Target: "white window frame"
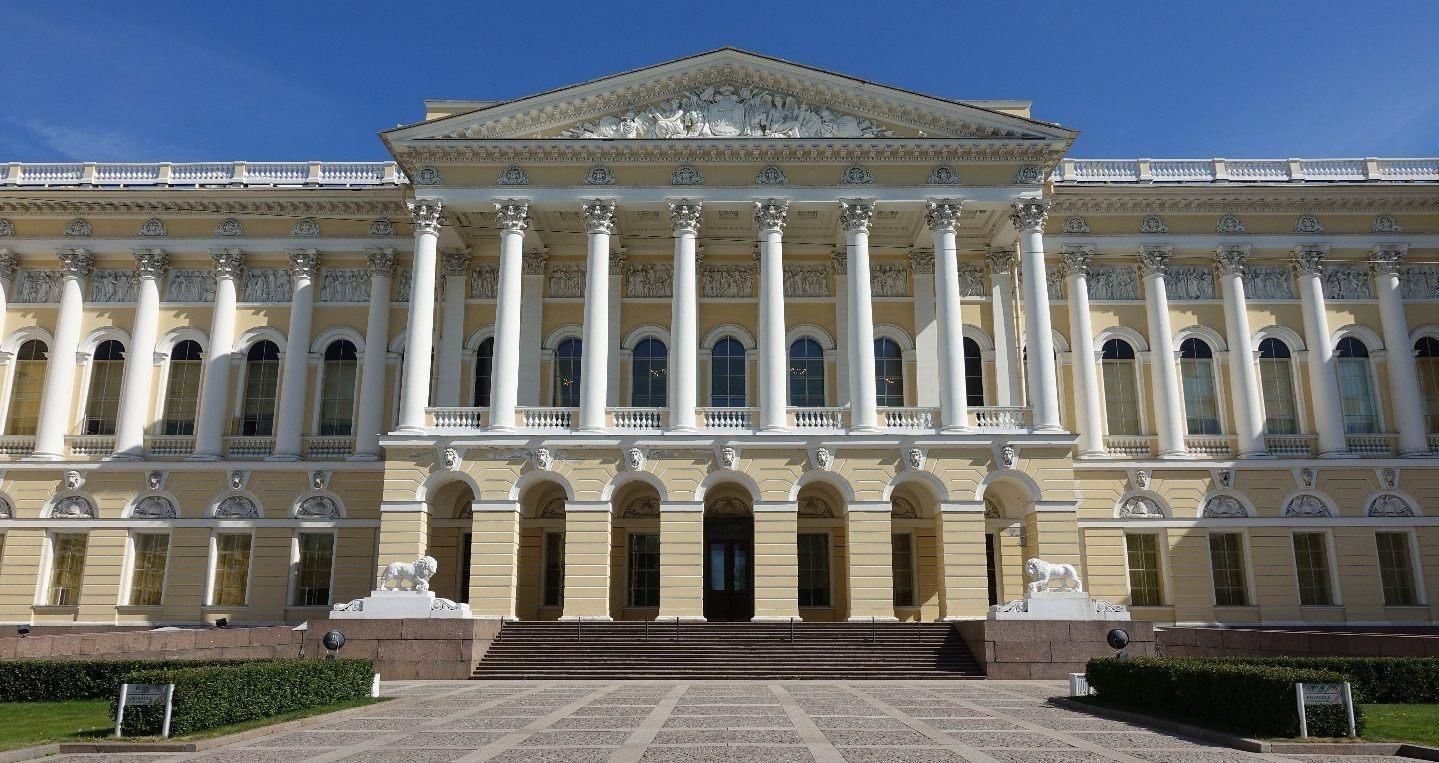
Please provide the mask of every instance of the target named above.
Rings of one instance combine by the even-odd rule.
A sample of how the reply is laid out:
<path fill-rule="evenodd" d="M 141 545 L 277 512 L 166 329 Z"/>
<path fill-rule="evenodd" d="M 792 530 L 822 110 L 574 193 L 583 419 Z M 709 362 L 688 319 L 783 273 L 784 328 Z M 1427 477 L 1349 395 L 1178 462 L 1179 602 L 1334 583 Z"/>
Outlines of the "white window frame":
<path fill-rule="evenodd" d="M 1134 339 L 1126 334 L 1100 334 L 1095 361 L 1099 371 L 1097 380 L 1102 410 L 1104 414 L 1102 424 L 1103 436 L 1138 437 L 1151 437 L 1151 427 L 1148 418 L 1148 403 L 1142 369 L 1142 358 L 1150 352 L 1145 344 L 1136 347 Z M 1105 389 L 1105 377 L 1102 357 L 1103 345 L 1112 339 L 1118 339 L 1129 344 L 1135 356 L 1132 369 L 1135 380 L 1137 414 L 1139 433 L 1135 435 L 1112 435 L 1108 428 L 1107 395 Z"/>
<path fill-rule="evenodd" d="M 173 534 L 167 529 L 158 530 L 148 529 L 133 529 L 127 534 L 122 569 L 122 580 L 119 600 L 121 606 L 129 608 L 160 609 L 165 605 L 165 599 L 168 588 L 169 576 L 172 570 L 170 555 L 173 545 Z M 164 572 L 161 583 L 161 603 L 153 605 L 142 605 L 132 603 L 133 586 L 134 582 L 133 578 L 137 556 L 136 540 L 139 535 L 164 535 L 166 539 L 166 556 Z"/>
<path fill-rule="evenodd" d="M 1290 563 L 1295 575 L 1294 579 L 1296 586 L 1296 603 L 1302 610 L 1331 607 L 1344 607 L 1343 592 L 1340 586 L 1336 550 L 1333 534 L 1331 528 L 1291 528 L 1289 549 L 1291 553 Z M 1325 540 L 1327 569 L 1331 594 L 1331 604 L 1307 605 L 1300 603 L 1299 593 L 1301 582 L 1298 576 L 1297 557 L 1295 552 L 1294 537 L 1299 534 L 1322 534 Z"/>
<path fill-rule="evenodd" d="M 365 357 L 363 345 L 356 342 L 348 332 L 340 333 L 331 331 L 321 338 L 326 341 L 310 354 L 314 361 L 310 364 L 315 367 L 313 391 L 311 397 L 311 412 L 307 432 L 314 436 L 320 436 L 319 429 L 321 423 L 324 385 L 327 371 L 325 355 L 329 346 L 338 341 L 349 341 L 356 349 L 356 364 L 352 405 L 350 414 L 351 432 L 350 437 L 355 437 L 358 429 L 358 416 L 361 399 L 361 387 Z"/>
<path fill-rule="evenodd" d="M 275 429 L 269 436 L 255 435 L 259 437 L 277 437 L 279 430 L 285 366 L 290 360 L 290 349 L 285 337 L 277 331 L 266 327 L 250 330 L 238 340 L 231 355 L 231 365 L 236 383 L 232 392 L 232 409 L 223 436 L 241 436 L 235 430 L 242 419 L 245 394 L 249 371 L 248 352 L 255 345 L 264 341 L 270 341 L 276 345 L 279 355 L 274 409 Z"/>
<path fill-rule="evenodd" d="M 1216 347 L 1215 343 L 1205 335 L 1190 329 L 1181 332 L 1176 338 L 1174 363 L 1180 386 L 1178 405 L 1181 415 L 1184 420 L 1184 436 L 1227 436 L 1232 434 L 1232 427 L 1228 419 L 1231 412 L 1227 403 L 1220 370 L 1221 361 L 1232 362 L 1227 349 L 1222 346 Z M 1187 402 L 1183 387 L 1183 361 L 1179 356 L 1181 345 L 1190 338 L 1205 344 L 1211 353 L 1210 362 L 1211 385 L 1214 391 L 1216 420 L 1220 430 L 1217 435 L 1193 435 L 1188 431 Z"/>
<path fill-rule="evenodd" d="M 121 344 L 123 356 L 121 362 L 121 385 L 119 393 L 119 408 L 125 407 L 125 393 L 130 381 L 125 370 L 132 349 L 130 337 L 118 329 L 109 328 L 97 330 L 83 340 L 77 353 L 76 362 L 80 366 L 78 378 L 79 384 L 76 410 L 72 412 L 72 420 L 66 434 L 84 435 L 91 399 L 95 355 L 100 345 L 108 341 L 117 341 Z M 119 415 L 117 410 L 117 433 Z M 154 368 L 147 368 L 153 373 Z"/>
<path fill-rule="evenodd" d="M 1223 528 L 1209 527 L 1205 533 L 1206 553 L 1210 574 L 1210 582 L 1209 589 L 1211 602 L 1216 609 L 1241 609 L 1258 607 L 1257 591 L 1255 581 L 1253 556 L 1250 535 L 1246 528 Z M 1217 602 L 1217 596 L 1213 583 L 1213 556 L 1208 544 L 1210 535 L 1238 535 L 1240 540 L 1240 553 L 1244 567 L 1244 579 L 1247 604 L 1242 605 L 1222 605 Z"/>
<path fill-rule="evenodd" d="M 251 604 L 250 594 L 252 590 L 254 570 L 254 551 L 255 533 L 252 527 L 243 528 L 214 528 L 209 536 L 209 547 L 204 604 L 204 608 L 248 608 Z M 218 550 L 217 537 L 222 534 L 248 535 L 250 539 L 250 563 L 247 568 L 244 603 L 240 605 L 219 605 L 215 603 L 214 598 L 217 573 Z"/>
<path fill-rule="evenodd" d="M 78 607 L 78 603 L 73 605 L 52 605 L 48 603 L 55 552 L 54 547 L 56 535 L 84 535 L 86 539 L 86 558 L 90 551 L 88 543 L 90 531 L 60 528 L 51 528 L 46 530 L 45 542 L 42 548 L 42 557 L 40 567 L 40 573 L 37 579 L 36 592 L 33 606 L 54 609 L 68 609 Z M 87 565 L 82 563 L 81 573 L 82 582 Z"/>
<path fill-rule="evenodd" d="M 1386 608 L 1428 608 L 1428 599 L 1423 576 L 1423 567 L 1417 534 L 1414 528 L 1382 528 L 1375 528 L 1375 538 L 1374 549 L 1376 565 L 1376 572 L 1381 570 L 1378 551 L 1377 538 L 1379 533 L 1396 534 L 1402 534 L 1407 536 L 1409 547 L 1409 560 L 1416 596 L 1416 603 L 1411 605 L 1390 605 L 1383 602 L 1382 571 L 1380 577 L 1380 597 L 1381 605 Z"/>
<path fill-rule="evenodd" d="M 1255 364 L 1256 378 L 1259 385 L 1259 400 L 1261 417 L 1265 422 L 1263 435 L 1270 436 L 1267 427 L 1267 411 L 1265 407 L 1262 367 L 1258 364 L 1264 362 L 1259 356 L 1259 344 L 1267 339 L 1274 339 L 1288 348 L 1289 356 L 1287 361 L 1291 391 L 1294 397 L 1297 435 L 1307 435 L 1313 432 L 1307 418 L 1307 408 L 1305 402 L 1305 390 L 1301 388 L 1300 358 L 1307 350 L 1297 349 L 1290 339 L 1280 334 L 1267 330 L 1262 330 L 1257 336 L 1254 342 L 1251 362 Z"/>
<path fill-rule="evenodd" d="M 1376 341 L 1368 338 L 1361 332 L 1351 330 L 1347 327 L 1336 332 L 1331 342 L 1334 365 L 1332 372 L 1335 377 L 1341 421 L 1343 420 L 1343 390 L 1338 378 L 1339 362 L 1348 358 L 1340 358 L 1337 354 L 1337 344 L 1345 338 L 1353 338 L 1364 346 L 1368 354 L 1365 359 L 1371 393 L 1374 401 L 1376 420 L 1376 435 L 1392 434 L 1385 412 L 1385 401 L 1377 373 L 1377 364 L 1385 359 L 1386 350 L 1382 346 L 1375 350 Z M 1346 423 L 1344 434 L 1348 435 Z"/>
<path fill-rule="evenodd" d="M 7 337 L 0 352 L 0 365 L 4 366 L 3 385 L 0 389 L 0 433 L 8 432 L 15 377 L 18 369 L 18 351 L 29 340 L 39 340 L 46 346 L 45 371 L 41 378 L 42 390 L 47 380 L 51 364 L 53 360 L 55 343 L 52 335 L 47 331 L 38 327 L 26 327 L 17 330 Z"/>
<path fill-rule="evenodd" d="M 1163 528 L 1147 529 L 1137 528 L 1133 529 L 1125 528 L 1122 533 L 1124 540 L 1124 558 L 1126 589 L 1132 607 L 1136 606 L 1151 607 L 1163 607 L 1172 606 L 1173 598 L 1173 588 L 1170 576 L 1169 549 L 1166 532 Z M 1154 605 L 1134 605 L 1131 569 L 1129 565 L 1127 539 L 1131 535 L 1148 535 L 1156 537 L 1156 549 L 1160 568 L 1159 573 L 1160 591 L 1159 603 Z"/>
<path fill-rule="evenodd" d="M 339 543 L 338 534 L 335 529 L 327 528 L 297 527 L 290 535 L 290 567 L 285 598 L 285 609 L 311 609 L 320 608 L 327 609 L 334 604 L 335 576 L 338 559 Z M 321 534 L 330 536 L 332 545 L 330 571 L 328 583 L 329 599 L 324 605 L 304 605 L 294 603 L 300 568 L 300 549 L 299 538 L 300 534 Z M 253 560 L 253 544 L 250 558 Z M 248 584 L 246 601 L 248 605 Z"/>

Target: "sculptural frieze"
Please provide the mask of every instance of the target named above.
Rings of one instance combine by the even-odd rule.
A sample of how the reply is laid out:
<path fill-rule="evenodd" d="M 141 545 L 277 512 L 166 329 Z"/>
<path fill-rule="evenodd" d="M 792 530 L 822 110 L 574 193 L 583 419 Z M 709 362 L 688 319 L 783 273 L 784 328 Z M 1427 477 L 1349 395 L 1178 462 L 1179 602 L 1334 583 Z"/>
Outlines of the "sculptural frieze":
<path fill-rule="evenodd" d="M 664 139 L 730 137 L 804 138 L 836 138 L 891 137 L 891 132 L 867 120 L 804 102 L 792 95 L 757 88 L 723 85 L 698 89 L 653 105 L 639 107 L 583 123 L 561 133 L 565 138 L 627 138 Z"/>
<path fill-rule="evenodd" d="M 960 263 L 958 267 L 958 280 L 961 297 L 983 297 L 988 296 L 985 276 L 983 268 L 977 264 L 969 263 Z"/>
<path fill-rule="evenodd" d="M 338 502 L 329 496 L 315 495 L 302 500 L 296 510 L 296 517 L 303 519 L 320 519 L 331 520 L 343 518 L 343 511 Z"/>
<path fill-rule="evenodd" d="M 1248 265 L 1244 268 L 1243 277 L 1246 298 L 1253 300 L 1285 300 L 1294 298 L 1293 284 L 1290 268 L 1284 266 L 1266 265 Z"/>
<path fill-rule="evenodd" d="M 250 268 L 245 271 L 238 301 L 254 303 L 281 303 L 288 302 L 293 298 L 291 271 L 287 268 Z"/>
<path fill-rule="evenodd" d="M 167 298 L 170 302 L 193 303 L 213 302 L 215 298 L 216 283 L 213 269 L 184 268 L 171 270 Z"/>
<path fill-rule="evenodd" d="M 784 295 L 791 298 L 808 297 L 831 297 L 831 279 L 829 267 L 825 265 L 785 263 L 783 267 L 784 279 Z"/>
<path fill-rule="evenodd" d="M 469 275 L 469 297 L 475 299 L 497 299 L 499 270 L 497 264 L 485 263 L 474 266 Z"/>
<path fill-rule="evenodd" d="M 327 268 L 322 271 L 318 298 L 320 302 L 353 303 L 368 302 L 370 287 L 370 277 L 366 269 L 358 268 Z"/>
<path fill-rule="evenodd" d="M 800 498 L 797 504 L 797 516 L 813 518 L 831 518 L 835 517 L 833 509 L 828 502 L 821 498 L 814 496 L 805 496 Z"/>
<path fill-rule="evenodd" d="M 625 283 L 625 296 L 635 298 L 671 298 L 673 289 L 673 265 L 664 263 L 630 263 L 627 267 Z"/>
<path fill-rule="evenodd" d="M 96 507 L 88 498 L 78 495 L 71 495 L 56 500 L 50 511 L 50 518 L 75 519 L 97 519 Z"/>
<path fill-rule="evenodd" d="M 917 508 L 914 503 L 903 497 L 896 496 L 891 499 L 891 517 L 899 519 L 919 519 L 919 513 Z"/>
<path fill-rule="evenodd" d="M 1337 264 L 1326 267 L 1323 275 L 1325 299 L 1351 300 L 1372 299 L 1371 281 L 1367 267 Z"/>
<path fill-rule="evenodd" d="M 18 285 L 14 295 L 14 302 L 19 303 L 59 303 L 63 279 L 60 270 L 27 270 L 21 271 Z"/>
<path fill-rule="evenodd" d="M 1172 265 L 1168 269 L 1165 279 L 1166 290 L 1170 299 L 1179 300 L 1211 300 L 1216 298 L 1215 281 L 1213 267 L 1199 265 Z"/>
<path fill-rule="evenodd" d="M 133 270 L 107 269 L 96 269 L 91 276 L 89 302 L 112 303 L 134 302 L 136 298 L 136 285 Z"/>
<path fill-rule="evenodd" d="M 755 278 L 754 267 L 747 265 L 717 264 L 706 263 L 703 267 L 702 295 L 706 298 L 753 298 L 755 291 Z"/>
<path fill-rule="evenodd" d="M 1096 301 L 1136 300 L 1140 298 L 1137 272 L 1133 267 L 1125 265 L 1091 265 L 1087 282 L 1089 299 Z"/>
<path fill-rule="evenodd" d="M 908 267 L 902 264 L 894 263 L 873 263 L 871 267 L 871 292 L 873 297 L 904 297 L 909 296 L 909 284 L 910 276 Z"/>
<path fill-rule="evenodd" d="M 407 268 L 398 270 L 394 282 L 392 289 L 392 302 L 408 303 L 410 299 L 412 288 L 412 272 Z"/>
<path fill-rule="evenodd" d="M 236 495 L 226 498 L 217 505 L 214 514 L 215 518 L 226 519 L 260 519 L 260 509 L 248 496 Z"/>
<path fill-rule="evenodd" d="M 548 297 L 577 298 L 584 296 L 586 281 L 586 271 L 583 265 L 564 263 L 566 264 L 553 264 L 549 267 L 548 280 Z"/>
<path fill-rule="evenodd" d="M 1163 518 L 1163 512 L 1155 500 L 1146 496 L 1132 496 L 1122 501 L 1117 508 L 1116 513 L 1119 518 Z"/>

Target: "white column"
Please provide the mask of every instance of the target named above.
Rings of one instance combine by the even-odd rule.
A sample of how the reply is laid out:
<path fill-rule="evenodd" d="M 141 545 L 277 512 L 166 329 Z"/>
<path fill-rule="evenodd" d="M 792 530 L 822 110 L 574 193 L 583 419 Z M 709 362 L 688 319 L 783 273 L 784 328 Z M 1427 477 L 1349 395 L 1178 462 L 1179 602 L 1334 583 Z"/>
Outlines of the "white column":
<path fill-rule="evenodd" d="M 1022 198 L 1013 200 L 1011 220 L 1018 233 L 1023 282 L 1023 301 L 1026 320 L 1027 381 L 1035 431 L 1063 431 L 1059 416 L 1058 391 L 1051 323 L 1049 298 L 1043 244 L 1043 226 L 1049 207 L 1049 201 L 1033 198 Z"/>
<path fill-rule="evenodd" d="M 1185 428 L 1172 327 L 1170 318 L 1165 277 L 1172 251 L 1172 247 L 1142 245 L 1140 249 L 1139 260 L 1145 286 L 1146 311 L 1151 351 L 1151 374 L 1160 458 L 1180 458 L 1189 455 L 1185 443 Z"/>
<path fill-rule="evenodd" d="M 692 431 L 696 429 L 697 401 L 698 397 L 697 274 L 696 241 L 702 217 L 702 205 L 699 201 L 680 200 L 669 203 L 674 242 L 670 363 L 670 429 L 678 431 Z"/>
<path fill-rule="evenodd" d="M 0 337 L 6 336 L 5 328 L 6 318 L 6 311 L 8 307 L 8 292 L 15 282 L 15 277 L 18 271 L 18 256 L 8 248 L 0 247 Z"/>
<path fill-rule="evenodd" d="M 1079 456 L 1083 458 L 1102 457 L 1106 455 L 1103 438 L 1105 427 L 1097 377 L 1097 357 L 1094 349 L 1087 283 L 1087 277 L 1094 246 L 1065 246 L 1062 251 L 1062 268 L 1067 281 L 1067 298 L 1069 311 L 1074 385 L 1075 391 L 1076 427 L 1078 436 Z"/>
<path fill-rule="evenodd" d="M 850 339 L 848 334 L 849 316 L 848 255 L 844 249 L 836 249 L 830 254 L 834 276 L 834 302 L 837 328 L 833 355 L 840 372 L 835 374 L 836 404 L 840 406 L 847 406 L 851 403 L 850 377 L 849 371 L 850 357 L 849 349 Z M 826 352 L 826 359 L 830 353 Z"/>
<path fill-rule="evenodd" d="M 1347 442 L 1339 393 L 1333 343 L 1330 336 L 1326 312 L 1323 278 L 1324 260 L 1330 247 L 1320 244 L 1307 244 L 1296 247 L 1293 258 L 1298 290 L 1301 298 L 1306 341 L 1308 352 L 1310 386 L 1319 445 L 1319 457 L 1343 457 L 1348 455 Z"/>
<path fill-rule="evenodd" d="M 935 252 L 915 249 L 908 253 L 911 271 L 915 333 L 915 401 L 917 406 L 924 408 L 941 408 L 939 362 L 939 330 L 936 314 L 936 297 Z"/>
<path fill-rule="evenodd" d="M 431 364 L 432 360 L 438 236 L 442 221 L 442 201 L 435 199 L 420 199 L 407 202 L 414 232 L 414 246 L 411 289 L 404 355 L 401 399 L 397 431 L 412 433 L 422 432 L 425 427 L 425 411 L 429 401 Z"/>
<path fill-rule="evenodd" d="M 500 232 L 500 259 L 497 286 L 497 298 L 493 358 L 491 372 L 490 429 L 498 431 L 514 431 L 516 424 L 516 411 L 520 387 L 521 347 L 525 328 L 522 323 L 524 236 L 530 222 L 528 203 L 521 201 L 496 203 L 496 219 Z M 528 354 L 538 359 L 539 346 L 528 346 Z M 538 383 L 537 369 L 534 381 Z"/>
<path fill-rule="evenodd" d="M 290 249 L 289 256 L 292 266 L 292 296 L 287 344 L 282 370 L 275 452 L 265 460 L 278 461 L 297 461 L 303 458 L 302 442 L 307 382 L 311 360 L 310 346 L 314 296 L 313 283 L 318 267 L 318 253 L 313 249 Z"/>
<path fill-rule="evenodd" d="M 346 460 L 373 461 L 380 459 L 379 436 L 383 426 L 383 417 L 387 408 L 385 396 L 391 286 L 396 267 L 396 255 L 392 248 L 373 248 L 366 250 L 367 268 L 370 278 L 370 290 L 364 353 L 361 365 L 360 400 L 355 431 L 355 446 L 353 454 Z"/>
<path fill-rule="evenodd" d="M 1423 417 L 1424 405 L 1400 289 L 1399 266 L 1407 252 L 1407 244 L 1381 244 L 1373 248 L 1371 261 L 1374 273 L 1376 294 L 1379 302 L 1391 393 L 1399 437 L 1400 456 L 1411 457 L 1428 454 L 1426 425 Z"/>
<path fill-rule="evenodd" d="M 939 397 L 943 428 L 949 432 L 968 429 L 968 412 L 963 345 L 963 336 L 956 239 L 956 228 L 961 212 L 962 201 L 956 200 L 932 200 L 927 203 L 926 222 L 933 236 L 934 252 L 934 274 L 933 287 L 936 303 L 937 320 Z"/>
<path fill-rule="evenodd" d="M 874 201 L 857 200 L 847 201 L 841 200 L 841 224 L 846 236 L 846 246 L 849 262 L 847 281 L 848 287 L 848 325 L 846 331 L 850 341 L 849 354 L 849 369 L 851 396 L 851 429 L 858 432 L 878 431 L 870 257 L 869 252 L 869 230 L 875 207 Z"/>
<path fill-rule="evenodd" d="M 788 201 L 770 199 L 756 202 L 755 221 L 759 231 L 760 251 L 759 357 L 760 395 L 760 428 L 767 431 L 781 431 L 787 429 L 787 360 L 783 273 L 783 232 L 787 222 Z"/>
<path fill-rule="evenodd" d="M 586 431 L 601 431 L 605 429 L 611 343 L 610 328 L 610 237 L 614 230 L 615 208 L 613 201 L 596 200 L 582 207 L 588 235 L 586 298 L 584 306 L 581 369 L 580 417 L 579 429 Z"/>
<path fill-rule="evenodd" d="M 435 400 L 436 407 L 454 407 L 462 404 L 462 385 L 463 373 L 465 300 L 468 294 L 468 275 L 470 263 L 470 253 L 466 250 L 443 251 L 441 258 L 444 276 L 443 291 L 444 299 L 441 311 L 441 327 L 439 336 L 438 365 Z"/>
<path fill-rule="evenodd" d="M 223 455 L 223 440 L 229 420 L 229 386 L 233 347 L 235 339 L 235 309 L 237 298 L 237 285 L 244 271 L 244 254 L 235 248 L 217 248 L 210 251 L 215 270 L 216 287 L 209 338 L 209 346 L 205 358 L 194 451 L 189 460 L 207 461 L 220 459 Z"/>
<path fill-rule="evenodd" d="M 990 280 L 992 322 L 994 327 L 995 404 L 1002 407 L 1023 406 L 1022 384 L 1020 375 L 1016 320 L 1014 280 L 1013 276 L 1016 259 L 1014 252 L 1006 249 L 991 249 L 987 255 Z"/>
<path fill-rule="evenodd" d="M 83 313 L 85 283 L 93 269 L 93 255 L 85 248 L 65 248 L 58 252 L 63 281 L 52 352 L 43 389 L 34 449 L 31 458 L 37 460 L 63 460 L 67 454 L 64 439 L 70 428 L 74 393 L 74 382 Z"/>
<path fill-rule="evenodd" d="M 605 397 L 608 406 L 620 406 L 622 402 L 619 397 L 621 389 L 621 321 L 623 279 L 627 256 L 622 246 L 618 251 L 612 251 L 609 256 L 609 271 L 607 313 L 608 340 L 607 345 L 610 350 L 605 368 L 606 376 L 606 393 Z"/>
<path fill-rule="evenodd" d="M 541 355 L 544 300 L 544 279 L 548 256 L 544 249 L 523 252 L 523 272 L 520 305 L 520 327 L 519 392 L 518 401 L 520 405 L 537 406 L 541 404 L 542 379 L 541 374 Z"/>
<path fill-rule="evenodd" d="M 1235 430 L 1240 458 L 1254 458 L 1268 456 L 1264 435 L 1264 418 L 1260 386 L 1252 341 L 1243 276 L 1245 262 L 1250 252 L 1250 245 L 1222 245 L 1216 248 L 1215 256 L 1224 304 L 1227 340 L 1229 348 L 1230 385 L 1233 390 Z"/>
<path fill-rule="evenodd" d="M 137 301 L 132 333 L 132 345 L 126 355 L 122 403 L 118 413 L 114 457 L 123 460 L 141 460 L 144 456 L 144 436 L 150 408 L 150 400 L 159 317 L 159 283 L 167 269 L 167 259 L 163 250 L 151 248 L 132 249 L 137 285 Z"/>

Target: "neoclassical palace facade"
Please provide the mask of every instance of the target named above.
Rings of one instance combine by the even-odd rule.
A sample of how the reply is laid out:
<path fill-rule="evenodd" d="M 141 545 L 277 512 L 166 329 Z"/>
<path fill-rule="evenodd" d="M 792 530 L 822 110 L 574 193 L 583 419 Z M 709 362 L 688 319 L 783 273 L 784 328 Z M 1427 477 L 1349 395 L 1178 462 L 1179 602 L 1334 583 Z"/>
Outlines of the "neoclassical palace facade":
<path fill-rule="evenodd" d="M 1154 621 L 1188 623 L 1434 624 L 1439 580 L 1439 159 L 1081 160 L 1064 158 L 1078 132 L 1030 117 L 1029 103 L 938 99 L 729 48 L 512 101 L 429 101 L 424 121 L 381 133 L 394 163 L 0 164 L 0 623 L 61 625 L 300 622 L 367 593 L 385 563 L 435 557 L 434 590 L 492 618 L 969 620 L 1023 594 L 1025 558 L 1076 563 L 1094 595 Z"/>

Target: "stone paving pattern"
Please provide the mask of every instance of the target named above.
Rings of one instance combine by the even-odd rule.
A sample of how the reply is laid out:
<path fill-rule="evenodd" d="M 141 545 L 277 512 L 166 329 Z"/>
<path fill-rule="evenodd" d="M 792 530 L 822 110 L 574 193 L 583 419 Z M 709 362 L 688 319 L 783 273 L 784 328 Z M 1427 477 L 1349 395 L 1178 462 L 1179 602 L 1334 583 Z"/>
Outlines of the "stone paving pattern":
<path fill-rule="evenodd" d="M 1231 761 L 1302 761 L 1306 763 L 1391 763 L 1408 759 L 1390 757 L 1250 754 L 1052 706 L 1046 699 L 1063 694 L 1063 683 L 1050 681 L 770 682 L 553 682 L 430 681 L 386 683 L 382 691 L 396 699 L 308 727 L 189 754 L 66 755 L 48 761 L 212 761 L 216 763 L 285 763 L 345 761 L 380 763 L 468 763 L 494 760 L 509 763 L 1007 763 L 1095 763 L 1227 763 Z"/>

